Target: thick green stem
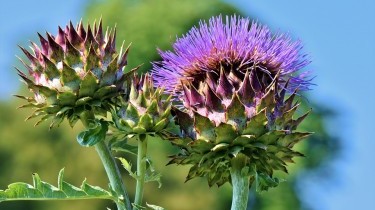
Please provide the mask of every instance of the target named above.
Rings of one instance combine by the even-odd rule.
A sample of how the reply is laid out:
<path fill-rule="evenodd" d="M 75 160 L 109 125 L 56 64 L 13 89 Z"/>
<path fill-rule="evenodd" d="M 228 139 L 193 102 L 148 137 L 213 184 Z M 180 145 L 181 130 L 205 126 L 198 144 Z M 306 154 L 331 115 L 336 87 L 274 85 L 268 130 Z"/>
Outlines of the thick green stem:
<path fill-rule="evenodd" d="M 120 199 L 116 202 L 118 210 L 130 210 L 132 209 L 130 200 L 121 177 L 120 171 L 119 170 L 112 155 L 104 141 L 101 141 L 95 145 L 95 148 L 103 164 L 111 185 L 112 189 L 116 192 Z"/>
<path fill-rule="evenodd" d="M 242 170 L 246 165 L 247 157 L 241 154 L 236 157 L 232 159 L 232 164 L 230 172 L 231 176 L 233 190 L 232 203 L 231 210 L 246 210 L 247 208 L 248 199 L 249 193 L 249 175 L 243 173 Z"/>
<path fill-rule="evenodd" d="M 94 146 L 102 162 L 110 182 L 111 187 L 120 199 L 116 202 L 117 210 L 131 210 L 132 208 L 131 203 L 121 176 L 120 172 L 112 155 L 108 147 L 104 141 L 101 141 Z M 89 128 L 91 119 L 94 120 L 94 115 L 88 112 L 85 112 L 81 114 L 80 118 L 83 124 L 87 128 Z"/>
<path fill-rule="evenodd" d="M 136 187 L 135 200 L 134 202 L 135 206 L 141 206 L 142 204 L 144 188 L 145 178 L 146 168 L 146 164 L 147 144 L 147 137 L 143 137 L 145 138 L 139 138 L 138 141 L 138 146 L 137 165 L 137 180 Z"/>

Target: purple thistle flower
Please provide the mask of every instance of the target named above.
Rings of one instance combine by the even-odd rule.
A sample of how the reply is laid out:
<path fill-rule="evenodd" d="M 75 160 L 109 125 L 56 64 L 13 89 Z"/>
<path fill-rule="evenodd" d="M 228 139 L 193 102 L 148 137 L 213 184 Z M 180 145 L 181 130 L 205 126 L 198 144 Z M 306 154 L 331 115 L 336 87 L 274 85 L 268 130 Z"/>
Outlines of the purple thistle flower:
<path fill-rule="evenodd" d="M 279 170 L 287 172 L 286 164 L 293 162 L 292 158 L 304 155 L 293 150 L 295 144 L 307 137 L 311 133 L 295 131 L 299 124 L 304 120 L 308 113 L 296 118 L 295 113 L 300 104 L 293 101 L 297 93 L 297 89 L 309 89 L 310 81 L 307 77 L 307 72 L 297 73 L 309 63 L 305 54 L 301 54 L 302 44 L 298 41 L 293 41 L 288 35 L 280 33 L 273 34 L 267 27 L 254 22 L 250 25 L 250 19 L 233 16 L 227 18 L 225 23 L 219 15 L 210 19 L 208 24 L 200 21 L 199 28 L 194 27 L 188 34 L 178 39 L 173 46 L 174 52 L 169 51 L 165 52 L 160 51 L 163 61 L 154 64 L 153 74 L 156 85 L 164 86 L 166 91 L 173 94 L 176 100 L 182 101 L 172 110 L 176 121 L 180 128 L 180 132 L 174 136 L 167 133 L 165 137 L 181 149 L 179 153 L 172 157 L 171 163 L 193 165 L 188 173 L 187 180 L 197 177 L 206 177 L 210 186 L 214 184 L 220 185 L 232 180 L 236 173 L 232 173 L 234 168 L 242 170 L 246 165 L 249 171 L 247 176 L 258 183 L 257 189 L 262 190 L 277 186 L 279 180 L 273 176 L 275 171 Z M 237 167 L 237 161 L 241 162 L 241 167 Z M 287 98 L 286 91 L 291 92 Z"/>
<path fill-rule="evenodd" d="M 202 20 L 199 24 L 199 28 L 194 27 L 184 36 L 178 39 L 173 45 L 174 52 L 168 51 L 159 51 L 163 61 L 154 63 L 153 73 L 156 85 L 165 86 L 166 91 L 178 96 L 182 89 L 182 82 L 187 80 L 196 85 L 205 80 L 208 72 L 217 80 L 219 77 L 221 68 L 223 68 L 227 74 L 232 70 L 237 72 L 235 76 L 242 81 L 246 71 L 256 70 L 260 81 L 264 74 L 263 84 L 266 88 L 278 72 L 280 74 L 279 83 L 281 86 L 289 80 L 289 89 L 292 90 L 296 88 L 303 90 L 309 89 L 310 81 L 308 78 L 308 71 L 298 75 L 298 71 L 310 63 L 306 54 L 301 54 L 302 45 L 300 41 L 293 41 L 289 35 L 282 33 L 272 33 L 269 28 L 256 22 L 251 23 L 249 19 L 235 16 L 230 17 L 226 16 L 224 23 L 221 16 L 217 16 L 210 19 L 208 24 Z"/>

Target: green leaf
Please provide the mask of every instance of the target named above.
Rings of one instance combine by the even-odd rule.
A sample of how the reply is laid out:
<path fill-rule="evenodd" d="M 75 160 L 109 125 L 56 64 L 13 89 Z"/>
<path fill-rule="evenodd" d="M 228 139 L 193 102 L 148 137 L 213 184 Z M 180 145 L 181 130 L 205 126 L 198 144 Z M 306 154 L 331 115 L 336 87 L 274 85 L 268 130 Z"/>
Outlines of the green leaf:
<path fill-rule="evenodd" d="M 154 181 L 158 182 L 158 188 L 161 188 L 162 185 L 161 180 L 161 173 L 160 173 L 153 171 L 150 171 L 146 172 L 145 178 L 145 182 L 154 182 Z"/>
<path fill-rule="evenodd" d="M 119 157 L 119 158 L 116 159 L 120 160 L 121 163 L 124 168 L 129 174 L 131 176 L 135 179 L 137 179 L 137 175 L 132 171 L 132 167 L 130 163 L 124 158 Z"/>
<path fill-rule="evenodd" d="M 106 121 L 102 120 L 95 120 L 90 127 L 90 128 L 78 134 L 77 139 L 78 143 L 82 146 L 86 146 L 87 147 L 92 146 L 101 141 L 105 139 L 107 130 L 108 130 L 108 124 Z"/>
<path fill-rule="evenodd" d="M 33 185 L 29 184 L 20 182 L 10 184 L 6 190 L 0 190 L 0 202 L 6 201 L 29 200 L 70 200 L 93 199 L 107 199 L 116 201 L 118 199 L 108 191 L 96 186 L 92 186 L 86 183 L 86 180 L 82 183 L 81 187 L 77 187 L 64 181 L 63 179 L 64 173 L 64 169 L 59 171 L 58 181 L 58 185 L 57 187 L 50 184 L 41 180 L 38 174 L 33 174 Z"/>
<path fill-rule="evenodd" d="M 147 158 L 146 157 L 147 169 L 145 176 L 145 182 L 151 182 L 155 181 L 158 182 L 159 185 L 158 188 L 161 188 L 162 184 L 161 179 L 161 174 L 157 172 L 156 171 L 152 162 L 151 159 Z"/>
<path fill-rule="evenodd" d="M 114 142 L 111 146 L 111 149 L 115 151 L 125 152 L 136 156 L 137 154 L 137 146 L 130 145 L 126 142 L 128 141 L 118 141 Z"/>
<path fill-rule="evenodd" d="M 166 210 L 162 207 L 158 206 L 146 203 L 147 207 L 148 207 L 154 210 Z"/>
<path fill-rule="evenodd" d="M 132 202 L 132 206 L 135 207 L 132 209 L 137 210 L 144 210 L 147 208 L 145 207 L 144 206 L 133 203 Z"/>

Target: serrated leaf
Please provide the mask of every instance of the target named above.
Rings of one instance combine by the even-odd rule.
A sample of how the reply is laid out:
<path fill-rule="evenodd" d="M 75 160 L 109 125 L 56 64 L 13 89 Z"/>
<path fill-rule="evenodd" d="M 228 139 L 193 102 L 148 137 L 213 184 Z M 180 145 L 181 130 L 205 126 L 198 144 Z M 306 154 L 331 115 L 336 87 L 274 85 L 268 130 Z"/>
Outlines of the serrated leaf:
<path fill-rule="evenodd" d="M 133 203 L 132 202 L 132 206 L 134 207 L 134 210 L 145 210 L 146 208 L 146 207 Z"/>
<path fill-rule="evenodd" d="M 147 207 L 148 207 L 154 210 L 166 210 L 162 207 L 158 206 L 146 203 Z"/>
<path fill-rule="evenodd" d="M 78 143 L 82 146 L 86 146 L 87 147 L 92 146 L 101 141 L 105 139 L 106 135 L 106 133 L 108 130 L 108 124 L 106 121 L 102 120 L 95 120 L 90 127 L 86 130 L 78 134 L 77 139 Z"/>
<path fill-rule="evenodd" d="M 46 182 L 42 181 L 38 174 L 33 174 L 33 185 L 29 184 L 20 182 L 10 184 L 6 190 L 0 190 L 0 202 L 7 201 L 30 200 L 71 200 L 94 199 L 107 199 L 115 201 L 118 199 L 109 192 L 97 186 L 92 186 L 86 183 L 86 181 L 83 182 L 81 187 L 74 186 L 63 180 L 64 170 L 63 168 L 59 173 L 58 182 L 58 187 L 54 186 Z"/>
<path fill-rule="evenodd" d="M 161 175 L 162 177 L 161 173 L 159 173 L 154 171 L 148 170 L 150 171 L 146 172 L 145 179 L 146 184 L 148 182 L 158 182 L 158 188 L 161 188 L 162 185 L 161 180 Z"/>
<path fill-rule="evenodd" d="M 130 163 L 124 158 L 119 157 L 119 158 L 116 159 L 120 160 L 121 163 L 124 168 L 129 174 L 131 176 L 135 179 L 137 179 L 137 175 L 132 171 L 132 167 Z"/>

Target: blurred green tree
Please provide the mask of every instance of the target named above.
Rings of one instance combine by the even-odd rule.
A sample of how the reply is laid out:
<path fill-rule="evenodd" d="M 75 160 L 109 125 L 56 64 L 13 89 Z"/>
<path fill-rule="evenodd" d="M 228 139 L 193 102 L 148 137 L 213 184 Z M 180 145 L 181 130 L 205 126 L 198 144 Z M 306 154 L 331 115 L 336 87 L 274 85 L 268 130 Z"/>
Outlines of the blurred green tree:
<path fill-rule="evenodd" d="M 60 168 L 65 167 L 65 178 L 77 186 L 86 177 L 91 184 L 98 185 L 105 187 L 108 183 L 100 162 L 93 148 L 82 148 L 75 142 L 75 135 L 83 128 L 77 125 L 73 130 L 65 123 L 59 128 L 48 131 L 47 123 L 34 128 L 32 122 L 23 122 L 30 110 L 16 110 L 15 107 L 19 105 L 19 101 L 0 102 L 0 189 L 5 189 L 8 183 L 19 181 L 31 182 L 31 173 L 38 172 L 42 178 L 51 183 L 56 183 L 57 174 Z M 216 0 L 176 0 L 172 1 L 164 0 L 98 0 L 90 1 L 86 9 L 84 20 L 94 20 L 102 16 L 105 25 L 111 26 L 117 24 L 118 30 L 117 42 L 126 40 L 126 44 L 133 43 L 129 55 L 129 69 L 143 63 L 141 71 L 148 71 L 151 67 L 150 62 L 159 59 L 156 48 L 169 49 L 177 36 L 181 36 L 201 19 L 207 19 L 213 15 L 240 14 L 238 10 L 230 5 Z M 214 187 L 210 189 L 205 181 L 201 179 L 196 179 L 183 183 L 189 168 L 172 165 L 164 167 L 168 160 L 165 154 L 174 154 L 174 148 L 168 143 L 156 139 L 150 142 L 150 155 L 153 159 L 156 167 L 163 175 L 162 179 L 163 185 L 161 189 L 157 188 L 157 183 L 146 184 L 145 198 L 147 202 L 162 206 L 168 209 L 188 210 L 193 209 L 216 210 L 224 210 L 229 209 L 231 200 L 230 185 L 225 185 L 220 188 Z M 315 104 L 312 113 L 301 128 L 317 132 L 300 146 L 299 150 L 304 152 L 308 158 L 301 158 L 296 160 L 296 164 L 290 168 L 290 175 L 285 182 L 278 187 L 260 195 L 254 193 L 251 199 L 252 209 L 263 210 L 278 210 L 303 209 L 296 185 L 298 181 L 297 177 L 302 171 L 306 174 L 317 171 L 337 153 L 337 140 L 328 133 L 325 127 L 325 120 L 331 113 Z M 102 201 L 47 202 L 26 201 L 0 203 L 0 210 L 47 210 L 80 209 L 101 210 L 114 205 L 110 202 Z M 123 169 L 126 182 L 132 197 L 134 192 L 134 183 Z M 135 163 L 134 157 L 128 156 L 129 160 Z"/>

